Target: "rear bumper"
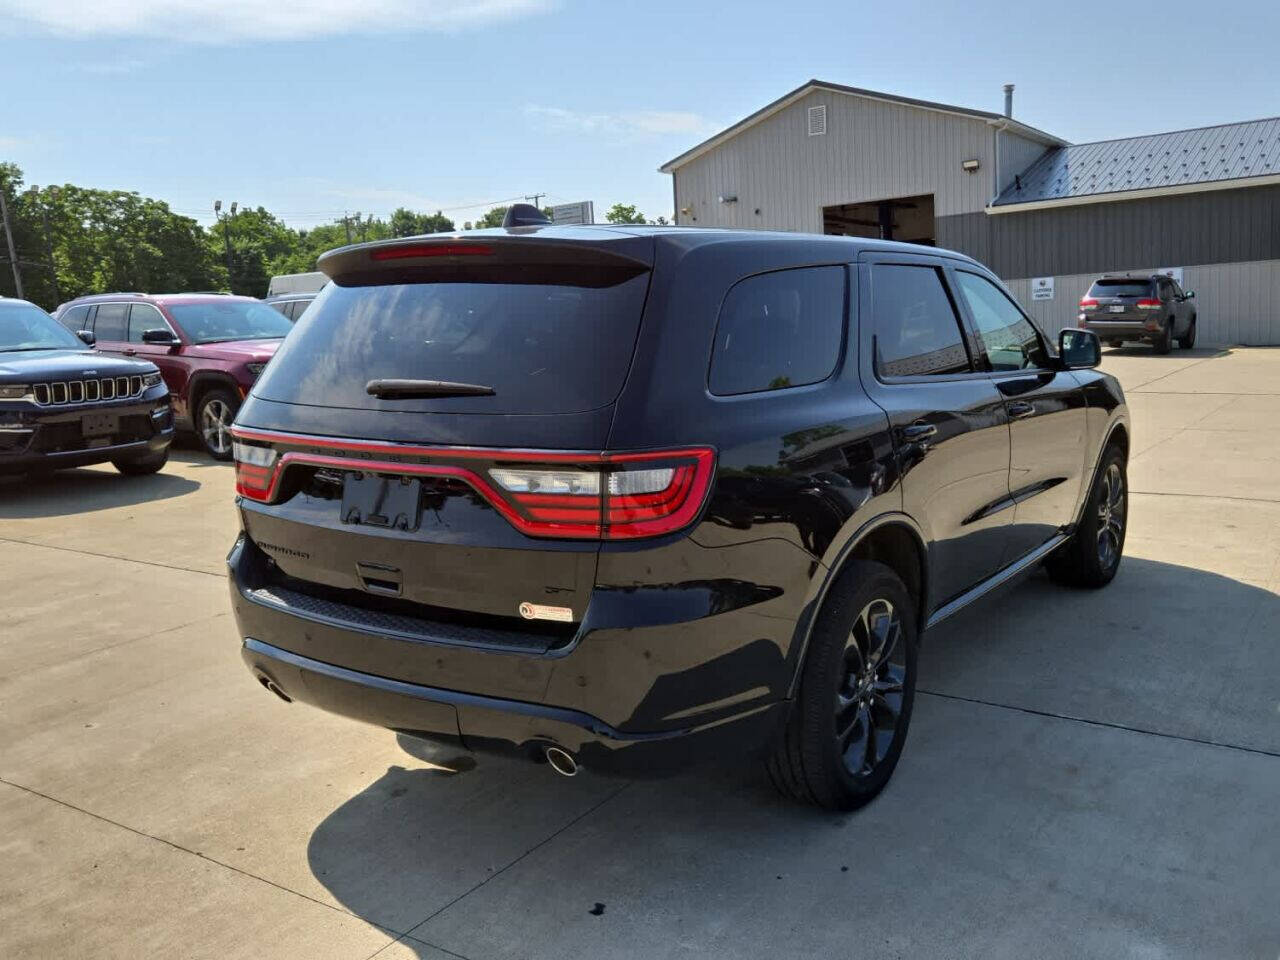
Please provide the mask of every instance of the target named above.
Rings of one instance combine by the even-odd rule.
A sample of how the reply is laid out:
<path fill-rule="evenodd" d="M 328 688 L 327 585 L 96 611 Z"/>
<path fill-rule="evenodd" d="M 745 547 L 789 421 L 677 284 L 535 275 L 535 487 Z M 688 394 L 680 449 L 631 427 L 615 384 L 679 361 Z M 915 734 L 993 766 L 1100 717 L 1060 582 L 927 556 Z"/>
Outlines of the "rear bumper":
<path fill-rule="evenodd" d="M 1086 320 L 1082 328 L 1095 334 L 1104 342 L 1111 340 L 1143 340 L 1155 338 L 1159 332 L 1148 329 L 1144 320 L 1102 321 Z"/>
<path fill-rule="evenodd" d="M 653 733 L 624 733 L 585 713 L 550 706 L 429 687 L 366 674 L 307 658 L 252 638 L 244 638 L 241 655 L 253 674 L 265 687 L 268 681 L 289 699 L 409 735 L 482 752 L 520 755 L 539 760 L 548 746 L 556 745 L 572 753 L 580 765 L 594 771 L 629 776 L 660 776 L 718 758 L 750 752 L 751 745 L 766 745 L 782 718 L 783 703 L 774 703 L 705 727 Z"/>
<path fill-rule="evenodd" d="M 500 649 L 472 638 L 414 635 L 397 618 L 341 619 L 323 605 L 289 604 L 260 586 L 265 555 L 243 536 L 229 554 L 230 592 L 246 664 L 263 685 L 270 684 L 292 700 L 417 737 L 460 745 L 467 749 L 540 758 L 551 744 L 565 749 L 588 769 L 630 776 L 662 775 L 719 759 L 753 752 L 769 745 L 787 710 L 785 663 L 772 645 L 754 638 L 746 624 L 752 609 L 682 623 L 585 631 L 572 645 L 552 650 Z M 728 650 L 725 635 L 750 638 Z M 679 656 L 693 659 L 688 670 L 674 669 Z"/>

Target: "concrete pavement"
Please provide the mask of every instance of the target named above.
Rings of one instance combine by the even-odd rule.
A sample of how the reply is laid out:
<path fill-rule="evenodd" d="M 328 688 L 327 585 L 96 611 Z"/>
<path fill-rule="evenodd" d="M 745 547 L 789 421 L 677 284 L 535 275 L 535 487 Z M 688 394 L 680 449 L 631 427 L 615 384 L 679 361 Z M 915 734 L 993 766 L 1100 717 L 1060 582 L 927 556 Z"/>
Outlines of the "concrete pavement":
<path fill-rule="evenodd" d="M 494 957 L 1268 957 L 1280 952 L 1280 506 L 1280 350 L 1195 351 L 1160 357 L 1137 347 L 1107 352 L 1103 366 L 1125 382 L 1135 424 L 1128 556 L 1114 585 L 1097 594 L 1062 590 L 1040 575 L 947 623 L 928 637 L 909 747 L 889 789 L 864 812 L 839 818 L 779 801 L 753 771 L 725 770 L 656 783 L 553 777 L 545 767 L 437 753 L 377 730 L 274 700 L 241 666 L 220 568 L 235 531 L 230 468 L 182 450 L 160 476 L 138 480 L 93 467 L 32 486 L 0 481 L 0 590 L 7 612 L 0 647 L 0 957 Z"/>

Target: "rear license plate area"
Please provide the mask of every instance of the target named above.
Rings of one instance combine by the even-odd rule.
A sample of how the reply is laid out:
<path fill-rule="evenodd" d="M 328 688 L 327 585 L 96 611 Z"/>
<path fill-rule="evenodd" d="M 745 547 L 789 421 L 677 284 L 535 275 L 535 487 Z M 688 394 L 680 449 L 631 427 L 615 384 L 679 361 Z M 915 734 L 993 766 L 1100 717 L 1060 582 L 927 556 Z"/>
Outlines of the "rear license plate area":
<path fill-rule="evenodd" d="M 419 527 L 421 510 L 421 483 L 418 479 L 352 473 L 346 476 L 343 485 L 340 519 L 346 524 L 374 526 L 414 532 Z"/>
<path fill-rule="evenodd" d="M 95 413 L 83 415 L 81 422 L 81 430 L 83 438 L 90 439 L 104 437 L 108 437 L 118 432 L 119 428 L 119 415 L 114 413 Z"/>
<path fill-rule="evenodd" d="M 1126 311 L 1126 307 L 1122 305 L 1112 305 L 1108 307 L 1108 311 L 1112 313 L 1122 313 Z"/>

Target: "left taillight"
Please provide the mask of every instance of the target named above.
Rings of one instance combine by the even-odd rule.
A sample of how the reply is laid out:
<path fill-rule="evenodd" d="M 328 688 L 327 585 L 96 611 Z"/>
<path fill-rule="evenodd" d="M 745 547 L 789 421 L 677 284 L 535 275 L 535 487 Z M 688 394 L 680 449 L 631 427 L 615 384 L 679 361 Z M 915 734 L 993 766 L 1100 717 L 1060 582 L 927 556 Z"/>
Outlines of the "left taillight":
<path fill-rule="evenodd" d="M 571 470 L 549 465 L 493 466 L 487 471 L 497 493 L 518 515 L 508 519 L 528 535 L 619 540 L 657 536 L 678 530 L 694 521 L 705 499 L 713 471 L 714 451 L 704 448 L 683 450 L 601 455 L 598 465 L 580 465 Z"/>
<path fill-rule="evenodd" d="M 269 499 L 277 457 L 277 452 L 273 447 L 249 443 L 238 439 L 233 441 L 233 452 L 236 474 L 236 492 L 251 499 L 265 501 Z"/>

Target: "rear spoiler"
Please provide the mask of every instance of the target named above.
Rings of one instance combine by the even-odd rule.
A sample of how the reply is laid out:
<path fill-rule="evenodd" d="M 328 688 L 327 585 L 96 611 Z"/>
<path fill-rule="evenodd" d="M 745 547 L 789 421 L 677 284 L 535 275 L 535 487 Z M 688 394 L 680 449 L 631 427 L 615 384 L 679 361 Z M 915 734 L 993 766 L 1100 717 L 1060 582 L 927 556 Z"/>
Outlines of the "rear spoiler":
<path fill-rule="evenodd" d="M 316 266 L 338 286 L 362 286 L 428 282 L 531 283 L 597 287 L 611 286 L 651 270 L 653 245 L 652 238 L 604 233 L 583 240 L 539 237 L 536 229 L 523 228 L 500 234 L 479 234 L 472 236 L 445 235 L 397 239 L 343 247 L 324 253 Z"/>

